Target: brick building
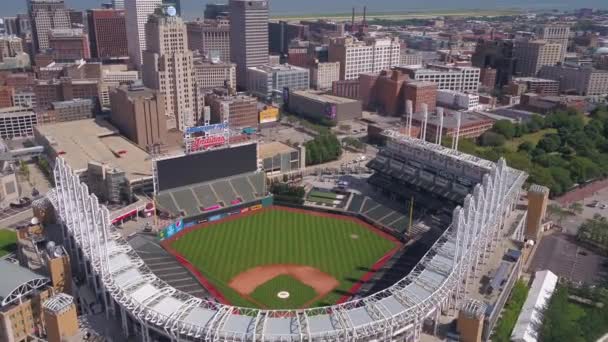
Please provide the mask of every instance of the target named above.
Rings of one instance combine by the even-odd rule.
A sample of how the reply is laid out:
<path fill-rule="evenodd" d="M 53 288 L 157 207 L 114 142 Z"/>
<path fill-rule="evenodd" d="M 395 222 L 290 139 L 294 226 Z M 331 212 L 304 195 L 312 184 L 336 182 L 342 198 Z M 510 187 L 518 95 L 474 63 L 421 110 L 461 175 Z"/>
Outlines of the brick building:
<path fill-rule="evenodd" d="M 205 103 L 211 108 L 211 123 L 219 123 L 227 120 L 231 128 L 241 128 L 258 127 L 258 103 L 256 99 L 252 97 L 242 95 L 234 96 L 225 96 L 213 93 L 206 96 Z"/>
<path fill-rule="evenodd" d="M 360 99 L 360 82 L 359 78 L 354 80 L 341 80 L 332 82 L 332 92 L 331 90 L 332 95 L 342 97 L 353 99 Z"/>
<path fill-rule="evenodd" d="M 36 98 L 36 107 L 38 110 L 42 110 L 51 108 L 53 102 L 67 101 L 79 98 L 89 99 L 93 100 L 94 108 L 98 108 L 100 89 L 100 82 L 96 80 L 73 80 L 65 77 L 58 80 L 44 80 L 38 81 L 34 87 L 34 91 Z"/>
<path fill-rule="evenodd" d="M 49 43 L 53 60 L 69 60 L 90 59 L 91 55 L 88 34 L 84 33 L 83 29 L 55 29 L 50 31 L 49 38 Z"/>
<path fill-rule="evenodd" d="M 167 138 L 167 131 L 164 100 L 163 96 L 157 92 L 147 88 L 139 86 L 128 86 L 124 85 L 119 87 L 110 94 L 112 107 L 111 116 L 112 123 L 120 130 L 122 134 L 142 148 L 147 149 L 156 144 L 164 145 L 168 143 Z"/>
<path fill-rule="evenodd" d="M 14 105 L 13 100 L 14 94 L 15 96 L 15 91 L 13 87 L 7 86 L 0 86 L 0 108 L 4 108 L 11 107 Z"/>
<path fill-rule="evenodd" d="M 417 113 L 422 111 L 422 104 L 427 104 L 429 112 L 434 112 L 436 108 L 437 96 L 437 84 L 432 82 L 416 81 L 418 82 L 409 82 L 405 84 L 404 97 L 404 101 L 411 100 L 413 103 L 413 111 Z"/>

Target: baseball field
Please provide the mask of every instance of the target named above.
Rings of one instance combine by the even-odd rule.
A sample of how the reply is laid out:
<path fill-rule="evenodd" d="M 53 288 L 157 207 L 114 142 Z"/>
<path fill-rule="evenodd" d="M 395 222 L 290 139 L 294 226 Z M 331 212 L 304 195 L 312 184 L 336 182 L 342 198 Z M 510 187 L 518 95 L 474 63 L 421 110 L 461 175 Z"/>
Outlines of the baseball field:
<path fill-rule="evenodd" d="M 397 240 L 354 218 L 280 207 L 272 207 L 227 218 L 223 220 L 188 229 L 164 242 L 164 247 L 188 265 L 191 270 L 225 302 L 235 305 L 271 309 L 292 309 L 333 304 L 347 298 L 402 246 Z"/>

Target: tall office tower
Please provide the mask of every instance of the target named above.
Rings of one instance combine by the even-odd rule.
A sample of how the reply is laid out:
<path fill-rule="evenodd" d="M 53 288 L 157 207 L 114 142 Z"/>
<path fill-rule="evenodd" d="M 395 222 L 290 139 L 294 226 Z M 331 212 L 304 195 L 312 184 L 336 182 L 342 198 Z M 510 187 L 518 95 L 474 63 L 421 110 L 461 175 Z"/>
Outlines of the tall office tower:
<path fill-rule="evenodd" d="M 125 0 L 112 0 L 112 8 L 117 9 L 124 9 L 125 7 Z"/>
<path fill-rule="evenodd" d="M 562 55 L 562 45 L 558 43 L 550 43 L 544 40 L 520 40 L 515 42 L 513 53 L 513 57 L 517 59 L 516 72 L 517 76 L 536 76 L 542 67 L 547 65 L 551 66 L 561 61 Z"/>
<path fill-rule="evenodd" d="M 495 85 L 499 88 L 508 84 L 515 73 L 517 63 L 517 59 L 513 56 L 514 42 L 511 40 L 481 40 L 477 42 L 475 51 L 472 57 L 472 65 L 482 69 L 491 68 L 496 70 L 496 81 Z"/>
<path fill-rule="evenodd" d="M 28 14 L 17 14 L 18 33 L 17 34 L 22 37 L 24 37 L 32 34 L 31 20 Z"/>
<path fill-rule="evenodd" d="M 89 33 L 91 44 L 91 50 L 93 58 L 108 59 L 123 58 L 128 56 L 128 46 L 126 28 L 126 23 L 124 10 L 116 9 L 93 9 L 88 11 Z"/>
<path fill-rule="evenodd" d="M 69 12 L 66 8 L 63 0 L 29 0 L 28 5 L 28 11 L 32 27 L 33 35 L 34 49 L 37 51 L 45 50 L 49 48 L 49 34 L 52 29 L 71 29 L 71 24 Z"/>
<path fill-rule="evenodd" d="M 18 27 L 17 18 L 15 17 L 4 17 L 3 19 L 4 33 L 5 34 L 10 36 L 11 35 L 18 35 Z"/>
<path fill-rule="evenodd" d="M 218 59 L 223 62 L 230 62 L 230 23 L 226 20 L 208 20 L 202 21 L 199 20 L 187 23 L 188 41 L 190 51 L 191 50 L 197 50 L 202 54 L 212 60 L 217 61 Z"/>
<path fill-rule="evenodd" d="M 229 4 L 230 18 L 230 24 L 231 40 L 230 38 L 231 61 L 237 64 L 237 85 L 242 88 L 247 87 L 247 68 L 268 64 L 269 60 L 268 17 L 269 6 L 267 0 L 230 0 Z"/>
<path fill-rule="evenodd" d="M 229 4 L 216 4 L 210 3 L 212 4 L 206 4 L 205 10 L 204 13 L 204 19 L 213 19 L 228 18 L 229 16 Z"/>
<path fill-rule="evenodd" d="M 156 90 L 165 97 L 165 114 L 167 118 L 167 129 L 178 128 L 181 132 L 197 123 L 199 108 L 199 95 L 196 88 L 193 52 L 188 49 L 186 26 L 180 17 L 162 13 L 164 11 L 158 10 L 151 16 L 145 27 L 147 49 L 143 54 L 143 80 L 146 87 Z"/>
<path fill-rule="evenodd" d="M 401 46 L 397 38 L 392 39 L 388 38 L 379 39 L 371 38 L 364 41 L 360 41 L 353 38 L 338 38 L 330 40 L 329 51 L 329 62 L 340 62 L 340 80 L 349 80 L 358 78 L 360 74 L 367 73 L 376 73 L 400 64 Z"/>
<path fill-rule="evenodd" d="M 126 29 L 129 55 L 132 64 L 138 69 L 140 69 L 142 62 L 142 53 L 146 48 L 146 34 L 145 27 L 149 16 L 154 13 L 155 9 L 162 5 L 162 0 L 125 0 Z"/>
<path fill-rule="evenodd" d="M 550 43 L 554 43 L 561 44 L 562 48 L 560 58 L 560 62 L 564 61 L 568 46 L 570 34 L 570 28 L 568 25 L 550 24 L 548 25 L 544 25 L 538 28 L 537 31 L 538 38 L 546 41 Z"/>

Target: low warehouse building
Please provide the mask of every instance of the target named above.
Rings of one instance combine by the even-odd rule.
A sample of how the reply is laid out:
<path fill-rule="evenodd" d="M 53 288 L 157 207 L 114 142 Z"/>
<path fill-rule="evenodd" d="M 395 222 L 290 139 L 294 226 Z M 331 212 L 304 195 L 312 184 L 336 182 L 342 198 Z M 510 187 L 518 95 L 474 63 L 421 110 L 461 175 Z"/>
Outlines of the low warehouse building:
<path fill-rule="evenodd" d="M 352 99 L 328 95 L 321 92 L 307 91 L 289 91 L 288 108 L 293 113 L 314 119 L 321 120 L 325 119 L 337 122 L 356 119 L 362 117 L 362 105 L 361 101 Z"/>

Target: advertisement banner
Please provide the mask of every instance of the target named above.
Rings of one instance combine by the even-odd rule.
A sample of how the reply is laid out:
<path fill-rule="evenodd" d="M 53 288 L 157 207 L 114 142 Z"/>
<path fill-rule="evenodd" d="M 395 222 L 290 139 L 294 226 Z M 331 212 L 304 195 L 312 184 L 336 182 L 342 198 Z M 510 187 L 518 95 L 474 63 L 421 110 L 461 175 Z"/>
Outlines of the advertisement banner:
<path fill-rule="evenodd" d="M 204 126 L 191 127 L 186 130 L 187 135 L 188 134 L 195 134 L 217 132 L 222 131 L 229 127 L 224 123 L 219 123 L 221 124 L 215 124 Z"/>
<path fill-rule="evenodd" d="M 275 107 L 270 107 L 260 111 L 259 116 L 259 124 L 274 122 L 278 121 L 279 117 L 279 109 Z"/>
<path fill-rule="evenodd" d="M 169 238 L 178 233 L 182 231 L 184 228 L 183 220 L 179 218 L 179 220 L 165 228 L 159 232 L 159 239 L 162 240 Z"/>

